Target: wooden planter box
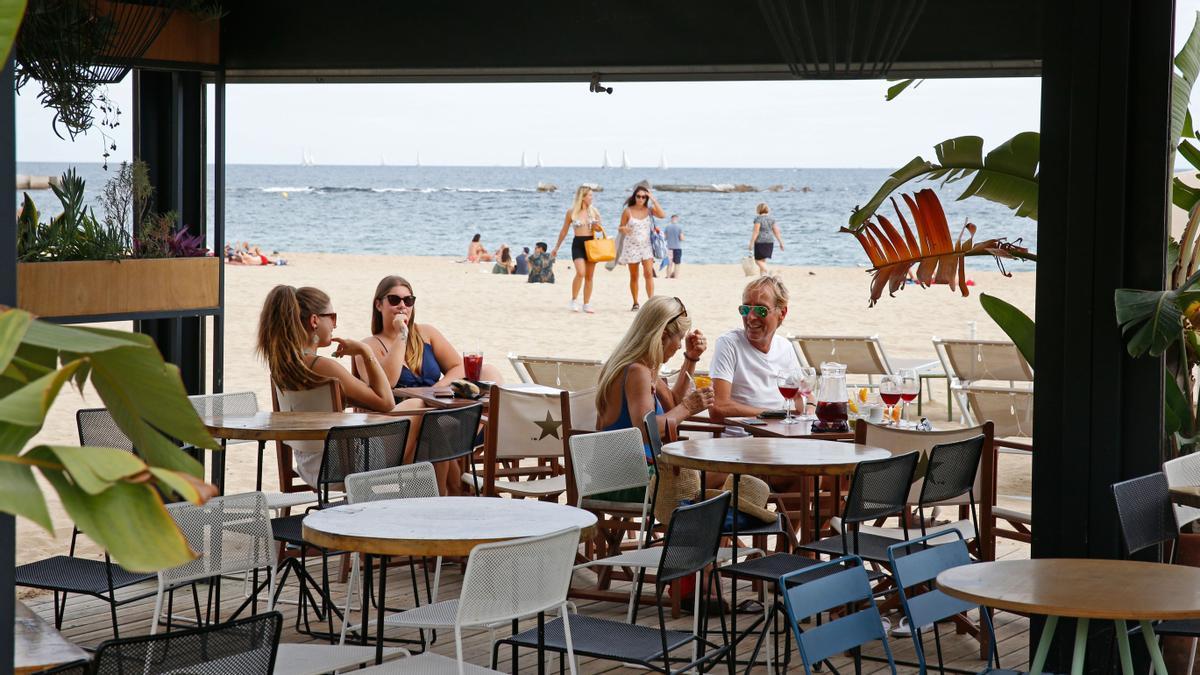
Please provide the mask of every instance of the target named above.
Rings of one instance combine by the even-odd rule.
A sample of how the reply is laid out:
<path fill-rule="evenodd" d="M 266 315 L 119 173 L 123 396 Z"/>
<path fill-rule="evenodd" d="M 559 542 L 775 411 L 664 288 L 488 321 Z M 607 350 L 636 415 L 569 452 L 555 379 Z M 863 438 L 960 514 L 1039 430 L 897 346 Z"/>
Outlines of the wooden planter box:
<path fill-rule="evenodd" d="M 216 308 L 219 304 L 219 259 L 212 257 L 195 258 L 133 259 L 119 261 L 86 261 L 18 263 L 18 306 L 42 317 L 75 317 L 172 311 Z"/>

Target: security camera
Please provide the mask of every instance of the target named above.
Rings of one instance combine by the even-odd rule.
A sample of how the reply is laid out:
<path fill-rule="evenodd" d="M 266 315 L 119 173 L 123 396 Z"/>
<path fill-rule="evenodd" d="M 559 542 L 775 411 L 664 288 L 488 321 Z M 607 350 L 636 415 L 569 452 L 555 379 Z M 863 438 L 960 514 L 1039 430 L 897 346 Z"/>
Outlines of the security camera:
<path fill-rule="evenodd" d="M 613 87 L 604 87 L 600 82 L 600 74 L 598 73 L 593 74 L 589 88 L 589 91 L 596 93 L 604 93 L 612 95 L 613 91 Z"/>

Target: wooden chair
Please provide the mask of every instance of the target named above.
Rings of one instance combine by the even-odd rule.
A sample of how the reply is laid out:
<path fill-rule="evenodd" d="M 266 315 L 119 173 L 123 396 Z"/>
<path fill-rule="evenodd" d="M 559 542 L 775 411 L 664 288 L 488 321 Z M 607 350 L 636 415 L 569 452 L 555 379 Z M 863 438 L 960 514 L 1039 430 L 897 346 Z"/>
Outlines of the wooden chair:
<path fill-rule="evenodd" d="M 346 409 L 340 385 L 335 379 L 306 391 L 290 391 L 280 390 L 272 381 L 272 407 L 275 412 L 337 412 Z M 313 488 L 300 479 L 294 468 L 293 457 L 293 449 L 297 447 L 304 448 L 309 443 L 314 450 L 321 450 L 324 446 L 323 441 L 292 441 L 288 442 L 276 441 L 276 453 L 280 493 L 313 492 Z M 288 509 L 283 509 L 284 516 L 288 514 Z"/>
<path fill-rule="evenodd" d="M 555 500 L 569 488 L 564 465 L 566 426 L 564 421 L 561 390 L 542 386 L 527 386 L 511 387 L 496 385 L 490 391 L 484 447 L 484 495 L 495 496 L 503 492 L 519 497 Z M 595 387 L 587 390 L 568 393 L 569 397 L 579 400 L 569 403 L 570 412 L 581 417 L 589 407 L 594 410 Z M 530 465 L 527 460 L 535 460 L 537 465 Z"/>
<path fill-rule="evenodd" d="M 596 386 L 603 365 L 602 361 L 595 360 L 524 356 L 509 353 L 508 358 L 522 382 L 542 385 L 570 391 L 581 391 Z"/>

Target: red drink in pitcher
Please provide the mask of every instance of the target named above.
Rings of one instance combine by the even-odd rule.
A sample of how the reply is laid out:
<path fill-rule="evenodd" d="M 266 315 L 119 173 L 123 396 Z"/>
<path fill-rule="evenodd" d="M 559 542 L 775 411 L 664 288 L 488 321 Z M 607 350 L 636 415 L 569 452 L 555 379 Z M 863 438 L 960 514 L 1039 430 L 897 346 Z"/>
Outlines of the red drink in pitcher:
<path fill-rule="evenodd" d="M 478 352 L 468 352 L 463 354 L 464 377 L 468 380 L 476 381 L 480 380 L 483 361 L 482 353 Z"/>
<path fill-rule="evenodd" d="M 819 401 L 816 405 L 816 415 L 821 422 L 827 425 L 831 425 L 846 422 L 848 418 L 848 405 L 847 401 Z"/>

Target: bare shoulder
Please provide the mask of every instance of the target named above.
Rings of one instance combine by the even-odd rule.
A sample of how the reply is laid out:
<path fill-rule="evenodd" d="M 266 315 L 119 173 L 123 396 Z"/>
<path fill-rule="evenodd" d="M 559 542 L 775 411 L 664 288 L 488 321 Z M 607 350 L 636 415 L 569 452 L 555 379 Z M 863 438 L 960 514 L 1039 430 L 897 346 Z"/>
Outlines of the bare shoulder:
<path fill-rule="evenodd" d="M 331 357 L 321 356 L 313 363 L 312 368 L 313 372 L 326 377 L 339 378 L 344 374 L 348 373 L 345 367 L 336 359 Z"/>
<path fill-rule="evenodd" d="M 628 366 L 627 377 L 627 382 L 631 382 L 638 385 L 649 385 L 652 380 L 652 375 L 649 368 L 645 365 L 640 363 L 635 363 Z"/>
<path fill-rule="evenodd" d="M 438 329 L 430 324 L 417 323 L 416 325 L 423 338 L 424 342 L 432 344 L 435 340 L 439 340 L 444 341 L 446 338 Z"/>

